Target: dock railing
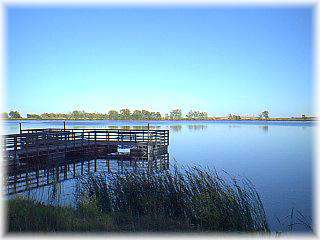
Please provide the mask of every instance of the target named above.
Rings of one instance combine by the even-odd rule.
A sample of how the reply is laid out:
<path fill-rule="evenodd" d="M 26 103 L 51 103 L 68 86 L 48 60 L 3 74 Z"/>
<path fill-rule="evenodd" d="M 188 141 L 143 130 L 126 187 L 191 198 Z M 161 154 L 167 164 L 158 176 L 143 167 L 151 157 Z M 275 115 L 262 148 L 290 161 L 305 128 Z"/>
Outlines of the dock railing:
<path fill-rule="evenodd" d="M 1 148 L 3 152 L 9 151 L 14 153 L 13 155 L 22 149 L 29 148 L 39 148 L 43 146 L 46 147 L 62 145 L 85 143 L 89 144 L 102 142 L 117 143 L 142 143 L 155 144 L 159 146 L 165 146 L 169 145 L 169 130 L 133 130 L 111 129 L 54 129 L 22 129 L 20 134 L 10 134 L 2 136 L 2 141 Z"/>

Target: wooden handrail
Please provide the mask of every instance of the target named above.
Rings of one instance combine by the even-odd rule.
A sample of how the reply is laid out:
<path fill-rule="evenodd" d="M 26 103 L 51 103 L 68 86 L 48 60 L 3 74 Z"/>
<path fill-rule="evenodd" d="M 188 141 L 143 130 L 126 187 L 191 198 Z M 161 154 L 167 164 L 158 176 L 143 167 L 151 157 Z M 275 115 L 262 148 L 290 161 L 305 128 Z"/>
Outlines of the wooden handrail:
<path fill-rule="evenodd" d="M 135 142 L 133 143 L 153 141 L 161 145 L 169 145 L 169 130 L 146 130 L 124 129 L 126 130 L 118 129 L 63 129 L 47 128 L 45 129 L 25 129 L 21 131 L 21 134 L 12 134 L 4 135 L 3 138 L 4 145 L 3 147 L 4 151 L 11 150 L 17 151 L 18 150 L 25 147 L 30 147 L 40 145 L 53 145 L 57 144 L 65 139 L 74 143 L 77 141 L 82 140 L 98 142 L 104 141 L 107 142 Z"/>

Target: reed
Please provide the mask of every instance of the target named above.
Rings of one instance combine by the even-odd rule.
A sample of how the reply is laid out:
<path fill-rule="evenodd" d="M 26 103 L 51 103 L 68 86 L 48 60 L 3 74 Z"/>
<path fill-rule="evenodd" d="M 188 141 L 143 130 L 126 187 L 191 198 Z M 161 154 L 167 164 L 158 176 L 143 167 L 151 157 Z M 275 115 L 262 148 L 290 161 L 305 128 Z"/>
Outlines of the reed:
<path fill-rule="evenodd" d="M 215 171 L 206 170 L 195 167 L 182 171 L 176 169 L 159 174 L 153 174 L 137 172 L 132 172 L 124 174 L 115 173 L 110 176 L 105 174 L 93 175 L 81 180 L 77 192 L 77 205 L 79 209 L 84 205 L 96 206 L 99 212 L 111 216 L 114 224 L 119 230 L 128 231 L 211 231 L 234 232 L 269 232 L 265 211 L 259 195 L 250 181 L 244 178 L 240 179 L 229 177 L 222 177 Z"/>
<path fill-rule="evenodd" d="M 206 170 L 194 167 L 180 172 L 176 167 L 171 171 L 154 174 L 142 172 L 119 173 L 92 175 L 79 180 L 76 192 L 76 206 L 58 206 L 44 203 L 23 197 L 7 200 L 7 232 L 119 232 L 123 231 L 130 232 L 146 231 L 163 232 L 240 232 L 270 233 L 264 209 L 259 195 L 250 181 L 244 177 L 238 179 L 227 174 L 222 175 L 214 171 Z M 300 210 L 292 209 L 289 215 L 281 219 L 277 218 L 281 231 L 275 233 L 280 234 L 295 231 L 295 226 L 301 226 L 313 233 L 312 220 L 304 216 Z"/>

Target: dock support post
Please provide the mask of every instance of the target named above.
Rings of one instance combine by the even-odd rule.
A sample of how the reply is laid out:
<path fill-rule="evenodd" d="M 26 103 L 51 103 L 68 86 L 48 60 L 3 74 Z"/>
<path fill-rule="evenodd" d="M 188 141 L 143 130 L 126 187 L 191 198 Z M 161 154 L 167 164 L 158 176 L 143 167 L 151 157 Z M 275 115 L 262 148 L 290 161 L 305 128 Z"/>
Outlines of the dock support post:
<path fill-rule="evenodd" d="M 66 121 L 63 122 L 64 126 L 64 132 L 66 129 Z"/>
<path fill-rule="evenodd" d="M 19 129 L 20 135 L 22 132 L 22 124 L 23 123 L 19 122 Z"/>

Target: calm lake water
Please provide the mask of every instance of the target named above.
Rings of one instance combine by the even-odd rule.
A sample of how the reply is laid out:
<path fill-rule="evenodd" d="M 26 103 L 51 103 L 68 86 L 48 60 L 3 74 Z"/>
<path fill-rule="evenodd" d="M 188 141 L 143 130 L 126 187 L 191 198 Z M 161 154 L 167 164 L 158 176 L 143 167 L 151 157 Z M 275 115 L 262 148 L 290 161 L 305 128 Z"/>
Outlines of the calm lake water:
<path fill-rule="evenodd" d="M 312 224 L 313 205 L 313 148 L 315 123 L 307 122 L 265 122 L 243 121 L 239 122 L 231 121 L 195 121 L 191 122 L 181 121 L 149 121 L 152 127 L 159 129 L 170 129 L 169 160 L 171 165 L 174 161 L 181 166 L 190 166 L 195 165 L 212 168 L 216 168 L 219 172 L 224 170 L 233 175 L 247 176 L 253 182 L 261 196 L 268 218 L 272 230 L 285 230 L 277 221 L 276 218 L 282 219 L 290 214 L 292 208 L 299 209 Z M 131 126 L 129 127 L 147 126 L 147 122 L 139 121 L 68 121 L 67 128 L 102 128 Z M 53 189 L 53 195 L 59 192 L 61 204 L 72 203 L 71 196 L 76 183 L 73 178 L 63 182 Z M 63 127 L 63 121 L 22 121 L 23 128 L 46 128 Z M 8 121 L 1 123 L 5 133 L 19 133 L 19 121 Z M 44 187 L 24 193 L 38 198 L 43 197 L 39 192 L 45 192 L 50 187 Z M 98 167 L 101 171 L 105 171 L 107 167 L 105 161 L 98 161 Z M 305 227 L 297 225 L 295 231 L 308 231 Z M 115 163 L 111 163 L 111 168 L 120 168 Z"/>

